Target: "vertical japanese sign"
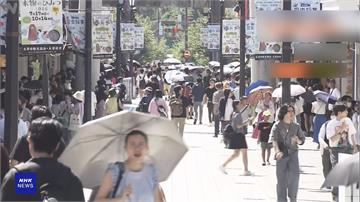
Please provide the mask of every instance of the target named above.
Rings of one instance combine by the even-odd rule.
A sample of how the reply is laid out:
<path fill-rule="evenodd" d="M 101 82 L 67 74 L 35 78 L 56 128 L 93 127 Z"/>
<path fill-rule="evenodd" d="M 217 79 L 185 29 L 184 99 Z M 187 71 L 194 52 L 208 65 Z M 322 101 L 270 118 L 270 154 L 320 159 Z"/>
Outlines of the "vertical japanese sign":
<path fill-rule="evenodd" d="M 74 13 L 68 12 L 66 13 L 65 14 L 66 26 L 71 38 L 72 44 L 77 51 L 83 52 L 85 48 L 85 14 L 83 13 Z"/>
<path fill-rule="evenodd" d="M 208 45 L 208 28 L 200 28 L 200 35 L 201 45 L 202 47 L 206 47 L 207 49 Z"/>
<path fill-rule="evenodd" d="M 218 50 L 220 47 L 220 25 L 208 25 L 208 49 L 211 50 Z"/>
<path fill-rule="evenodd" d="M 92 36 L 93 52 L 94 59 L 95 58 L 112 58 L 113 52 L 113 28 L 112 17 L 111 13 L 107 13 L 109 14 L 93 14 Z"/>
<path fill-rule="evenodd" d="M 320 0 L 292 0 L 292 10 L 297 11 L 319 11 L 320 9 Z"/>
<path fill-rule="evenodd" d="M 142 27 L 135 27 L 134 32 L 135 30 L 135 49 L 144 49 L 144 28 Z"/>
<path fill-rule="evenodd" d="M 134 37 L 135 39 L 135 34 L 134 29 L 135 31 L 135 27 L 134 23 L 121 23 L 120 30 L 121 28 L 121 50 L 124 51 L 128 51 L 135 50 L 135 44 Z"/>
<path fill-rule="evenodd" d="M 19 3 L 20 20 L 21 24 L 20 30 L 21 36 L 21 50 L 23 54 L 29 54 L 48 53 L 61 52 L 63 47 L 63 28 L 62 5 L 62 0 L 20 0 Z"/>
<path fill-rule="evenodd" d="M 240 50 L 240 24 L 239 20 L 223 20 L 223 39 L 222 50 L 222 54 L 225 55 L 239 54 Z"/>
<path fill-rule="evenodd" d="M 4 6 L 6 5 L 0 4 L 0 45 L 6 45 L 6 29 L 7 13 L 7 8 Z"/>
<path fill-rule="evenodd" d="M 256 22 L 255 18 L 248 18 L 250 19 L 246 20 L 246 29 L 245 33 L 246 43 L 246 54 L 255 54 L 258 46 L 258 42 L 256 39 Z"/>

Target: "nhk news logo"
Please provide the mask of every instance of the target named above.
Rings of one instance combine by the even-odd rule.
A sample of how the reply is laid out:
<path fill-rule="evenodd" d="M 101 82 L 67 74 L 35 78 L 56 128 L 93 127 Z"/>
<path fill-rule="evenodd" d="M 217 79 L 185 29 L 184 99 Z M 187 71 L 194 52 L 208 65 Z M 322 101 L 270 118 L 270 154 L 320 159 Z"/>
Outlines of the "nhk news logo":
<path fill-rule="evenodd" d="M 15 192 L 18 194 L 32 194 L 36 193 L 36 173 L 32 172 L 17 172 L 19 173 L 15 173 Z"/>

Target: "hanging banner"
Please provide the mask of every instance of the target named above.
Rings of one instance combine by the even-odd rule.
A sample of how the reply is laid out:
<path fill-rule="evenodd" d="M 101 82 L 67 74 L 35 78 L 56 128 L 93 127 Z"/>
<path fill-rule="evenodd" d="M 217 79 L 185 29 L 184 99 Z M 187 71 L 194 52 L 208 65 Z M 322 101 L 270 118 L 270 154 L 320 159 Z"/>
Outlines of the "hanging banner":
<path fill-rule="evenodd" d="M 134 42 L 135 36 L 135 31 L 134 33 L 135 27 L 134 23 L 121 23 L 121 50 L 124 51 L 128 51 L 135 50 L 135 40 Z"/>
<path fill-rule="evenodd" d="M 255 3 L 256 12 L 257 11 L 279 11 L 283 9 L 283 0 L 256 0 Z"/>
<path fill-rule="evenodd" d="M 113 56 L 113 31 L 112 33 L 113 26 L 112 21 L 112 17 L 111 13 L 105 14 L 95 14 L 94 12 L 93 16 L 92 31 L 92 37 L 93 57 L 96 58 L 112 58 Z"/>
<path fill-rule="evenodd" d="M 200 35 L 201 45 L 202 47 L 206 47 L 207 49 L 208 45 L 208 28 L 200 28 Z"/>
<path fill-rule="evenodd" d="M 134 31 L 135 33 L 135 49 L 144 49 L 144 28 L 142 27 L 135 27 Z"/>
<path fill-rule="evenodd" d="M 248 18 L 250 19 L 246 20 L 245 35 L 246 43 L 245 48 L 246 46 L 246 54 L 255 54 L 258 47 L 258 42 L 256 39 L 256 22 L 255 18 Z"/>
<path fill-rule="evenodd" d="M 223 20 L 223 37 L 222 50 L 222 54 L 225 55 L 239 54 L 240 50 L 240 21 L 238 20 Z"/>
<path fill-rule="evenodd" d="M 65 13 L 66 26 L 68 31 L 70 35 L 72 44 L 77 51 L 84 52 L 85 46 L 85 14 L 83 13 L 76 13 L 69 12 Z"/>
<path fill-rule="evenodd" d="M 21 44 L 20 49 L 22 54 L 26 54 L 53 53 L 62 52 L 63 46 L 63 28 L 62 5 L 62 0 L 21 0 L 19 5 L 20 19 L 21 25 L 20 29 L 21 37 Z"/>
<path fill-rule="evenodd" d="M 297 11 L 319 11 L 320 9 L 320 0 L 292 0 L 292 10 Z"/>
<path fill-rule="evenodd" d="M 7 10 L 5 6 L 6 5 L 0 5 L 0 45 L 6 45 L 6 28 L 7 14 Z"/>
<path fill-rule="evenodd" d="M 208 30 L 208 49 L 211 50 L 218 50 L 220 47 L 220 25 L 209 25 L 207 26 Z"/>
<path fill-rule="evenodd" d="M 281 59 L 282 49 L 282 42 L 266 42 L 258 40 L 258 35 L 256 27 L 257 26 L 257 22 L 255 18 L 251 18 L 246 21 L 246 54 L 254 56 L 255 59 L 263 60 L 272 59 Z M 283 7 L 283 0 L 256 0 L 255 3 L 256 11 L 281 11 Z"/>

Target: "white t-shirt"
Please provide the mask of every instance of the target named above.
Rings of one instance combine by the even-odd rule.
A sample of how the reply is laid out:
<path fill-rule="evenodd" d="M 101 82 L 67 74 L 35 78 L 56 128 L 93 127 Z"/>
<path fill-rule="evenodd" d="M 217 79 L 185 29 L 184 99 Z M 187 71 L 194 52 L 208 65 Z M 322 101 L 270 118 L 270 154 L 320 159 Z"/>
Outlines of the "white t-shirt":
<path fill-rule="evenodd" d="M 356 144 L 359 145 L 360 145 L 360 114 L 358 113 L 354 113 L 353 118 L 352 116 L 352 120 L 354 124 L 354 126 L 357 131 L 355 139 L 356 140 Z"/>
<path fill-rule="evenodd" d="M 295 111 L 295 115 L 298 115 L 304 112 L 303 107 L 304 103 L 304 99 L 300 97 L 299 99 L 296 99 L 296 101 L 294 105 Z"/>
<path fill-rule="evenodd" d="M 326 112 L 326 103 L 325 103 L 321 101 L 314 101 L 316 102 L 312 102 L 312 112 L 316 114 L 323 114 L 323 116 Z"/>
<path fill-rule="evenodd" d="M 18 134 L 17 139 L 21 138 L 23 136 L 27 135 L 28 131 L 28 125 L 21 119 L 19 119 L 18 124 Z M 5 129 L 5 120 L 4 118 L 0 120 L 0 138 L 3 142 L 4 139 Z"/>
<path fill-rule="evenodd" d="M 231 120 L 231 116 L 233 112 L 233 108 L 232 106 L 233 100 L 230 98 L 229 97 L 226 103 L 224 118 L 224 121 L 229 121 Z"/>
<path fill-rule="evenodd" d="M 328 138 L 330 147 L 335 147 L 337 146 L 337 142 L 335 142 L 332 140 L 330 139 L 335 135 L 336 131 L 336 128 L 340 126 L 344 123 L 347 125 L 348 125 L 348 134 L 347 138 L 350 144 L 353 145 L 355 144 L 352 141 L 352 137 L 354 137 L 356 133 L 356 130 L 353 123 L 350 118 L 347 117 L 340 120 L 336 119 L 336 118 L 329 121 L 327 125 L 326 131 L 326 135 Z"/>

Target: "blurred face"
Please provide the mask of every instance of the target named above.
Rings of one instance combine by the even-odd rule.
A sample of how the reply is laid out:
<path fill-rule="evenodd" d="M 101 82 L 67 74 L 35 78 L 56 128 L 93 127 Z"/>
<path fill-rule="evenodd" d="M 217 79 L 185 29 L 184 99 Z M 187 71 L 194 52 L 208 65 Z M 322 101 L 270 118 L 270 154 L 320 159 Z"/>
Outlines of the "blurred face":
<path fill-rule="evenodd" d="M 129 160 L 139 161 L 143 161 L 148 151 L 148 145 L 145 139 L 142 135 L 138 134 L 140 135 L 131 135 L 128 139 L 127 143 L 126 143 L 125 147 L 128 157 Z"/>
<path fill-rule="evenodd" d="M 65 95 L 65 102 L 67 103 L 71 103 L 71 97 L 67 95 L 66 97 Z"/>
<path fill-rule="evenodd" d="M 271 116 L 264 116 L 264 121 L 269 121 L 270 117 Z"/>
<path fill-rule="evenodd" d="M 340 119 L 345 118 L 347 117 L 348 113 L 348 111 L 346 110 L 342 112 L 340 112 L 339 111 L 338 116 Z"/>
<path fill-rule="evenodd" d="M 287 113 L 284 118 L 291 120 L 294 120 L 295 115 L 295 111 L 293 107 L 288 107 Z"/>
<path fill-rule="evenodd" d="M 266 101 L 270 101 L 272 97 L 271 94 L 267 93 L 265 95 L 265 99 Z"/>
<path fill-rule="evenodd" d="M 213 87 L 215 86 L 215 82 L 214 81 L 210 81 L 210 87 L 214 88 Z"/>

